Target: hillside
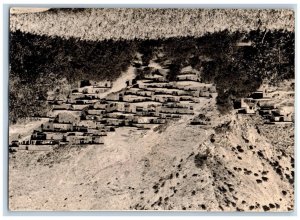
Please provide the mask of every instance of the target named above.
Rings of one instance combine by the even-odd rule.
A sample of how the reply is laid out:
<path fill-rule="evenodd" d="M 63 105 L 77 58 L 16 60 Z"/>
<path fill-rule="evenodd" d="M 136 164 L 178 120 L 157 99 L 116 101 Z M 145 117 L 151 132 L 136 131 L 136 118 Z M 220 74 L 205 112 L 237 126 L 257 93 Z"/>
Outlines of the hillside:
<path fill-rule="evenodd" d="M 104 8 L 85 9 L 78 8 L 74 9 L 52 9 L 48 11 L 40 13 L 24 14 L 11 14 L 10 21 L 10 30 L 14 32 L 18 30 L 27 33 L 50 36 L 59 36 L 65 38 L 77 38 L 83 40 L 101 41 L 111 39 L 117 40 L 122 39 L 128 40 L 141 39 L 155 39 L 175 37 L 184 37 L 189 36 L 200 37 L 208 33 L 213 33 L 228 30 L 231 32 L 247 32 L 258 29 L 271 31 L 280 30 L 294 31 L 294 11 L 290 9 L 192 9 L 188 8 L 184 9 L 166 8 L 167 9 L 147 8 Z"/>
<path fill-rule="evenodd" d="M 232 107 L 231 98 L 244 96 L 256 90 L 264 80 L 274 84 L 283 80 L 294 78 L 294 33 L 282 30 L 274 31 L 257 30 L 246 33 L 237 32 L 231 33 L 226 29 L 225 31 L 208 34 L 198 38 L 191 37 L 177 38 L 170 38 L 155 40 L 147 40 L 117 41 L 107 40 L 102 42 L 88 41 L 80 41 L 74 38 L 66 40 L 59 37 L 52 38 L 18 32 L 12 32 L 10 38 L 10 122 L 15 123 L 23 117 L 42 116 L 49 110 L 46 104 L 47 92 L 55 90 L 57 94 L 66 96 L 78 81 L 83 79 L 90 80 L 116 80 L 132 63 L 136 59 L 136 55 L 140 54 L 144 66 L 148 66 L 151 59 L 159 53 L 165 54 L 165 58 L 159 58 L 157 62 L 162 64 L 168 60 L 170 67 L 169 79 L 174 78 L 183 67 L 190 65 L 201 72 L 203 81 L 216 84 L 218 92 L 218 105 L 224 113 Z M 235 46 L 242 41 L 252 42 L 252 47 L 243 47 Z"/>
<path fill-rule="evenodd" d="M 188 123 L 193 116 L 186 116 L 177 122 L 173 122 L 152 131 L 140 131 L 123 128 L 118 129 L 108 135 L 103 146 L 91 146 L 76 148 L 60 148 L 52 152 L 46 153 L 19 151 L 10 155 L 10 210 L 113 210 L 117 209 L 128 210 L 192 210 L 215 211 L 288 211 L 293 210 L 293 181 L 294 169 L 293 142 L 280 142 L 281 133 L 285 132 L 285 138 L 293 134 L 293 124 L 277 125 L 263 125 L 259 116 L 229 114 L 225 116 L 220 114 L 216 108 L 215 101 L 209 100 L 205 102 L 199 103 L 195 110 L 206 114 L 212 122 L 211 126 L 192 126 Z M 268 132 L 270 128 L 272 132 L 272 138 Z"/>

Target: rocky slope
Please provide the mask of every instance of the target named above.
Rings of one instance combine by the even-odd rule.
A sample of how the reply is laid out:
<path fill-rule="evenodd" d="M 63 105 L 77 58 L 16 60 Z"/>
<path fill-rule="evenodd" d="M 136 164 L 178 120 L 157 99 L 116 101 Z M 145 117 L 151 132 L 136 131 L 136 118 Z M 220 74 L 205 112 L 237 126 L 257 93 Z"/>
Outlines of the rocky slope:
<path fill-rule="evenodd" d="M 205 113 L 212 121 L 211 125 L 205 127 L 189 125 L 192 116 L 187 116 L 178 121 L 157 128 L 152 131 L 137 131 L 121 128 L 108 136 L 103 147 L 70 148 L 60 149 L 48 153 L 26 152 L 17 152 L 10 155 L 9 206 L 11 210 L 190 210 L 213 211 L 288 211 L 293 210 L 293 178 L 294 172 L 293 141 L 281 143 L 280 134 L 283 130 L 287 137 L 293 135 L 293 124 L 281 125 L 263 125 L 258 115 L 238 115 L 234 114 L 220 115 L 216 108 L 215 102 L 209 100 L 198 105 L 195 111 Z M 271 129 L 272 137 L 266 132 Z"/>

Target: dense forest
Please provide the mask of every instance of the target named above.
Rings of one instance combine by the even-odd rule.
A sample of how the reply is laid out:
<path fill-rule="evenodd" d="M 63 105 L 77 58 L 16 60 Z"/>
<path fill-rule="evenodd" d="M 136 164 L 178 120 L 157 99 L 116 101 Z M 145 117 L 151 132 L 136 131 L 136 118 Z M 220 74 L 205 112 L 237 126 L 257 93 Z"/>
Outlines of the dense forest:
<path fill-rule="evenodd" d="M 171 81 L 181 68 L 189 65 L 198 70 L 202 69 L 202 77 L 205 82 L 216 83 L 218 94 L 217 100 L 220 111 L 225 112 L 231 108 L 231 102 L 232 98 L 244 96 L 257 89 L 263 80 L 267 80 L 271 83 L 276 83 L 284 79 L 294 78 L 294 61 L 295 57 L 294 46 L 294 33 L 282 30 L 270 31 L 257 29 L 246 33 L 225 31 L 210 33 L 198 38 L 190 37 L 181 37 L 152 40 L 123 40 L 85 41 L 74 38 L 67 39 L 35 35 L 18 31 L 10 33 L 10 122 L 14 123 L 21 118 L 36 115 L 43 115 L 47 110 L 46 101 L 47 91 L 54 89 L 59 85 L 64 86 L 61 81 L 64 77 L 70 85 L 82 79 L 102 80 L 106 79 L 113 80 L 119 77 L 122 71 L 126 70 L 138 52 L 142 54 L 143 65 L 147 65 L 159 47 L 171 62 L 169 66 L 170 70 L 168 77 Z M 252 42 L 252 46 L 237 46 L 237 42 Z"/>

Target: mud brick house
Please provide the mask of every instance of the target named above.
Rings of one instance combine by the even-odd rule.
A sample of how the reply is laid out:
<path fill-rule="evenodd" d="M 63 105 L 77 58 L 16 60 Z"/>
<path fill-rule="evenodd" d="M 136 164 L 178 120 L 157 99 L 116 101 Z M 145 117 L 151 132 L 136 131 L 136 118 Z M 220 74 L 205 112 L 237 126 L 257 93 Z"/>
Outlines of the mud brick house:
<path fill-rule="evenodd" d="M 156 124 L 165 124 L 166 122 L 166 120 L 162 118 L 159 117 L 155 119 L 154 122 Z"/>
<path fill-rule="evenodd" d="M 65 104 L 65 100 L 61 99 L 57 99 L 59 100 L 55 100 L 54 103 L 54 104 L 59 105 L 63 104 L 64 102 Z"/>
<path fill-rule="evenodd" d="M 135 114 L 130 113 L 116 112 L 111 112 L 113 113 L 109 113 L 105 116 L 108 118 L 112 118 L 123 119 L 133 119 L 135 115 Z"/>
<path fill-rule="evenodd" d="M 106 110 L 100 109 L 88 109 L 87 112 L 87 114 L 92 115 L 100 116 L 106 113 Z"/>
<path fill-rule="evenodd" d="M 74 110 L 78 110 L 82 111 L 83 110 L 87 110 L 89 106 L 90 105 L 84 104 L 72 104 L 72 109 Z"/>
<path fill-rule="evenodd" d="M 93 90 L 89 93 L 99 94 L 104 93 L 108 91 L 109 91 L 110 88 L 106 88 L 95 86 L 93 86 Z"/>
<path fill-rule="evenodd" d="M 30 144 L 30 140 L 22 140 L 24 141 L 20 141 L 19 144 L 20 145 L 29 145 Z"/>
<path fill-rule="evenodd" d="M 108 102 L 106 101 L 100 100 L 102 101 L 97 101 L 95 104 L 94 102 L 93 109 L 100 109 L 105 110 L 108 104 Z"/>
<path fill-rule="evenodd" d="M 42 132 L 36 131 L 36 130 L 32 133 L 31 138 L 31 140 L 46 140 L 46 134 Z"/>
<path fill-rule="evenodd" d="M 175 88 L 175 82 L 153 82 L 149 83 L 146 83 L 147 88 L 145 89 L 149 89 L 148 90 L 150 89 L 161 88 Z"/>
<path fill-rule="evenodd" d="M 86 95 L 80 92 L 77 91 L 79 90 L 73 90 L 71 94 L 69 95 L 68 102 L 70 103 L 73 101 L 71 100 L 76 100 L 78 98 L 82 98 Z"/>
<path fill-rule="evenodd" d="M 85 134 L 81 135 L 68 134 L 70 135 L 66 136 L 66 140 L 72 145 L 92 144 L 103 144 L 103 141 L 100 135 L 95 135 L 93 134 L 89 135 Z"/>
<path fill-rule="evenodd" d="M 147 107 L 143 105 L 137 105 L 136 108 L 136 113 L 141 112 L 142 112 L 146 111 Z"/>
<path fill-rule="evenodd" d="M 189 114 L 193 114 L 193 111 L 188 108 L 176 107 L 160 106 L 161 107 L 157 107 L 156 114 L 162 113 L 169 114 L 184 114 L 188 115 Z"/>
<path fill-rule="evenodd" d="M 97 125 L 96 121 L 92 120 L 82 120 L 76 125 L 81 126 L 83 126 L 89 128 L 94 128 L 94 130 L 97 126 Z"/>
<path fill-rule="evenodd" d="M 245 113 L 250 114 L 255 114 L 255 113 L 257 109 L 257 102 L 251 98 L 242 98 L 241 101 L 241 108 L 244 109 Z"/>
<path fill-rule="evenodd" d="M 92 144 L 104 144 L 104 142 L 102 136 L 103 135 L 92 135 Z"/>
<path fill-rule="evenodd" d="M 94 96 L 90 96 L 86 95 L 84 97 L 78 98 L 75 100 L 76 101 L 71 104 L 92 104 L 98 101 L 97 100 Z"/>
<path fill-rule="evenodd" d="M 124 95 L 137 95 L 138 94 L 138 90 L 139 91 L 141 90 L 138 88 L 132 88 L 132 87 L 128 89 L 124 92 Z"/>
<path fill-rule="evenodd" d="M 118 104 L 116 102 L 112 102 L 108 104 L 106 108 L 106 112 L 111 112 L 119 110 L 118 109 Z"/>
<path fill-rule="evenodd" d="M 80 88 L 89 86 L 93 86 L 101 88 L 101 87 L 104 88 L 111 88 L 112 86 L 112 82 L 110 81 L 101 81 L 101 82 L 89 80 L 82 80 L 78 83 L 78 87 Z"/>
<path fill-rule="evenodd" d="M 54 104 L 52 107 L 53 110 L 69 110 L 73 107 L 72 106 L 71 104 L 64 103 L 62 104 Z"/>
<path fill-rule="evenodd" d="M 173 102 L 167 102 L 162 104 L 163 107 L 174 108 L 180 108 L 184 109 L 193 110 L 193 105 L 192 105 L 189 103 Z"/>
<path fill-rule="evenodd" d="M 12 144 L 9 144 L 9 148 L 15 149 L 13 148 L 19 147 L 19 143 L 20 145 L 19 141 L 15 140 L 10 143 Z"/>
<path fill-rule="evenodd" d="M 31 144 L 36 145 L 57 145 L 59 144 L 59 140 L 45 140 L 39 141 L 35 140 L 31 140 Z"/>
<path fill-rule="evenodd" d="M 89 100 L 92 102 L 90 103 L 94 103 L 97 102 L 100 98 L 100 94 L 94 93 L 87 93 L 89 94 L 84 94 L 84 97 L 80 99 L 83 100 L 87 100 L 85 101 Z"/>
<path fill-rule="evenodd" d="M 154 82 L 170 82 L 164 77 L 158 77 L 151 80 Z"/>
<path fill-rule="evenodd" d="M 111 118 L 107 118 L 106 124 L 110 126 L 121 126 L 125 125 L 125 120 L 123 119 Z"/>
<path fill-rule="evenodd" d="M 124 112 L 132 112 L 131 105 L 130 103 L 126 103 L 125 101 L 124 106 Z"/>
<path fill-rule="evenodd" d="M 51 105 L 54 104 L 55 100 L 55 97 L 51 94 L 52 95 L 48 95 L 47 99 L 47 103 Z"/>
<path fill-rule="evenodd" d="M 69 144 L 73 145 L 77 145 L 82 143 L 81 140 L 83 136 L 68 135 L 66 138 L 66 140 L 67 140 Z"/>
<path fill-rule="evenodd" d="M 72 131 L 73 129 L 73 124 L 71 123 L 53 123 L 54 131 Z"/>
<path fill-rule="evenodd" d="M 263 91 L 255 91 L 257 92 L 253 92 L 250 96 L 250 98 L 257 99 L 261 99 L 265 97 L 265 96 Z"/>
<path fill-rule="evenodd" d="M 178 75 L 176 79 L 178 80 L 176 81 L 193 81 L 200 82 L 200 79 L 198 75 L 192 74 L 180 74 L 182 75 Z"/>
<path fill-rule="evenodd" d="M 71 96 L 69 96 L 66 101 L 67 104 L 76 104 L 76 100 L 72 98 L 69 97 Z"/>
<path fill-rule="evenodd" d="M 150 101 L 151 99 L 145 96 L 135 95 L 126 95 L 123 97 L 123 101 L 128 102 L 137 102 Z"/>
<path fill-rule="evenodd" d="M 275 115 L 277 116 L 273 116 L 270 121 L 273 122 L 284 122 L 285 120 L 284 121 L 284 116 L 282 115 Z"/>
<path fill-rule="evenodd" d="M 136 95 L 137 95 L 145 97 L 151 97 L 153 93 L 153 91 L 143 90 L 138 90 L 136 91 Z"/>
<path fill-rule="evenodd" d="M 103 118 L 100 118 L 102 119 L 100 120 L 95 122 L 96 124 L 97 129 L 101 130 L 99 129 L 105 129 L 105 123 L 101 122 L 103 121 L 100 121 L 103 120 Z"/>
<path fill-rule="evenodd" d="M 117 111 L 127 113 L 135 113 L 136 111 L 136 107 L 137 103 L 135 103 L 121 102 L 117 104 Z"/>
<path fill-rule="evenodd" d="M 123 97 L 124 93 L 122 92 L 113 92 L 115 93 L 111 93 L 106 96 L 106 100 L 109 101 L 122 101 L 123 99 Z"/>
<path fill-rule="evenodd" d="M 149 80 L 161 81 L 165 81 L 165 77 L 158 71 L 153 71 L 147 74 L 145 74 L 144 79 Z"/>
<path fill-rule="evenodd" d="M 78 82 L 78 88 L 81 88 L 86 86 L 90 86 L 91 85 L 90 80 L 80 80 L 82 81 Z"/>
<path fill-rule="evenodd" d="M 290 122 L 294 121 L 294 109 L 293 107 L 289 107 L 283 108 L 281 107 L 279 110 L 280 114 L 284 116 L 284 121 L 290 121 Z"/>
<path fill-rule="evenodd" d="M 46 134 L 46 139 L 49 140 L 62 140 L 64 136 L 64 134 L 60 132 L 44 132 L 42 133 Z"/>
<path fill-rule="evenodd" d="M 86 116 L 86 110 L 81 111 L 83 110 L 72 110 L 71 112 L 72 114 L 81 118 Z"/>
<path fill-rule="evenodd" d="M 179 99 L 180 102 L 183 102 L 196 103 L 200 102 L 199 98 L 197 98 L 189 96 L 180 96 Z"/>
<path fill-rule="evenodd" d="M 148 88 L 148 86 L 151 86 L 152 81 L 150 80 L 137 80 L 137 88 L 144 89 Z"/>
<path fill-rule="evenodd" d="M 178 102 L 180 101 L 180 97 L 179 96 L 175 96 L 163 94 L 159 94 L 155 93 L 157 94 L 153 95 L 151 99 L 154 101 L 157 101 L 161 103 L 168 102 Z"/>
<path fill-rule="evenodd" d="M 211 84 L 206 85 L 200 84 L 202 85 L 198 85 L 200 86 L 196 88 L 192 88 L 193 91 L 194 89 L 193 96 L 198 97 L 207 97 L 211 96 L 212 93 L 216 93 L 216 87 Z"/>
<path fill-rule="evenodd" d="M 271 99 L 269 99 L 267 100 L 260 101 L 259 100 L 258 105 L 261 110 L 270 110 L 275 109 L 277 108 L 275 104 L 273 103 Z"/>
<path fill-rule="evenodd" d="M 133 121 L 134 123 L 143 124 L 149 124 L 153 121 L 152 120 L 157 118 L 158 117 L 148 116 L 135 116 Z"/>
<path fill-rule="evenodd" d="M 74 114 L 71 112 L 62 112 L 64 113 L 59 113 L 54 120 L 55 122 L 62 123 L 75 123 L 79 121 L 80 121 L 80 117 L 78 115 Z"/>
<path fill-rule="evenodd" d="M 110 89 L 110 87 L 106 87 L 92 86 L 86 86 L 81 88 L 80 89 L 79 87 L 78 92 L 85 94 L 96 94 L 94 95 L 100 94 L 106 92 Z"/>
<path fill-rule="evenodd" d="M 152 92 L 169 95 L 175 96 L 186 95 L 190 95 L 193 93 L 183 90 L 184 89 L 170 88 L 148 88 L 148 90 L 152 91 Z"/>
<path fill-rule="evenodd" d="M 110 81 L 99 81 L 101 82 L 95 81 L 91 81 L 91 85 L 96 88 L 111 88 L 113 85 L 114 84 Z"/>
<path fill-rule="evenodd" d="M 156 112 L 154 111 L 138 111 L 137 113 L 136 111 L 136 116 L 157 116 Z"/>
<path fill-rule="evenodd" d="M 72 131 L 81 132 L 87 132 L 88 130 L 88 128 L 84 126 L 76 125 L 75 126 L 74 124 L 73 129 Z"/>
<path fill-rule="evenodd" d="M 143 124 L 150 124 L 157 125 L 165 123 L 165 120 L 158 117 L 146 117 L 140 122 L 138 123 Z"/>
<path fill-rule="evenodd" d="M 284 110 L 280 109 L 273 109 L 269 117 L 267 118 L 271 121 L 269 122 L 292 122 L 294 120 L 294 116 L 292 112 L 285 112 Z"/>
<path fill-rule="evenodd" d="M 89 114 L 85 116 L 85 119 L 88 120 L 92 120 L 96 121 L 101 119 L 102 117 L 102 113 L 101 115 Z"/>
<path fill-rule="evenodd" d="M 86 131 L 90 134 L 100 134 L 100 130 L 97 128 L 88 128 L 88 131 Z"/>

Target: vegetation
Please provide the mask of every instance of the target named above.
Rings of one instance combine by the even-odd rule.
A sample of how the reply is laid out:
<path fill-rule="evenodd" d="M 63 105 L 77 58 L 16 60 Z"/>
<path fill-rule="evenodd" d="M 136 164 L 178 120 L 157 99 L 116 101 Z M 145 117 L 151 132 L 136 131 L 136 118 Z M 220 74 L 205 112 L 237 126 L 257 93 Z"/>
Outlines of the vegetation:
<path fill-rule="evenodd" d="M 58 95 L 65 89 L 83 79 L 88 80 L 101 80 L 105 79 L 112 80 L 118 78 L 122 71 L 126 70 L 138 52 L 142 54 L 143 65 L 147 65 L 158 51 L 162 51 L 167 59 L 172 63 L 167 65 L 170 70 L 168 80 L 174 79 L 181 68 L 190 65 L 201 72 L 203 81 L 216 84 L 218 95 L 217 101 L 220 111 L 226 113 L 231 107 L 233 98 L 242 97 L 254 91 L 261 85 L 262 81 L 267 80 L 271 83 L 275 83 L 284 79 L 294 78 L 294 32 L 280 30 L 276 31 L 267 31 L 258 29 L 247 33 L 223 31 L 205 35 L 197 38 L 192 37 L 170 38 L 154 40 L 124 40 L 120 41 L 106 40 L 100 42 L 84 41 L 73 38 L 67 40 L 59 37 L 49 37 L 23 33 L 19 31 L 11 32 L 10 41 L 10 118 L 13 123 L 19 118 L 43 114 L 48 111 L 46 103 L 47 92 L 54 89 Z M 236 45 L 240 41 L 252 42 L 252 47 L 240 47 Z M 161 58 L 156 61 L 164 65 L 165 60 Z"/>
<path fill-rule="evenodd" d="M 197 168 L 201 168 L 207 160 L 208 159 L 208 155 L 207 154 L 203 155 L 199 153 L 196 155 L 195 154 L 194 161 L 195 165 Z"/>
<path fill-rule="evenodd" d="M 60 93 L 62 88 L 67 86 L 60 83 L 63 79 L 67 79 L 68 84 L 76 84 L 80 79 L 99 80 L 107 79 L 110 80 L 116 79 L 122 72 L 126 70 L 135 53 L 135 43 L 128 41 L 117 42 L 109 40 L 98 43 L 86 41 L 81 41 L 74 38 L 67 40 L 57 37 L 52 38 L 23 33 L 19 31 L 15 32 L 11 32 L 10 39 L 10 114 L 11 122 L 16 122 L 17 118 L 32 116 L 35 114 L 44 114 L 47 110 L 46 105 L 47 92 L 57 87 L 56 92 Z"/>

